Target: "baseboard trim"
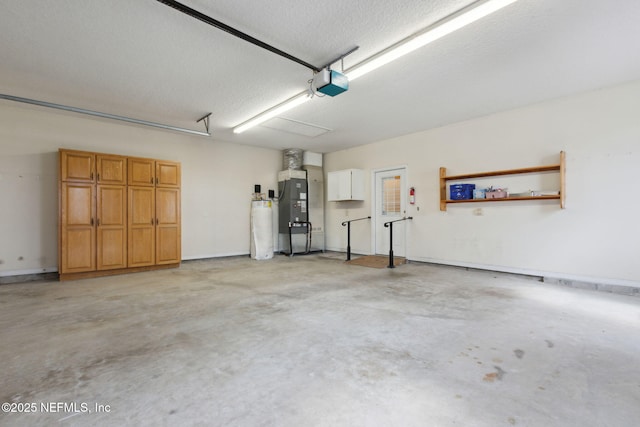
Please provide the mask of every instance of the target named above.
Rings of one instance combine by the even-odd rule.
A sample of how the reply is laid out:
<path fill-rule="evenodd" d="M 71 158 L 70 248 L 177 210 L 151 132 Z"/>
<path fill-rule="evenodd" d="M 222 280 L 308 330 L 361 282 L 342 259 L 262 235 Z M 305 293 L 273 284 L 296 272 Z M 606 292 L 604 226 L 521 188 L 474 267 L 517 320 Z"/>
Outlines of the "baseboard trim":
<path fill-rule="evenodd" d="M 458 262 L 448 262 L 428 258 L 414 257 L 408 257 L 407 262 L 416 262 L 436 265 L 502 273 L 531 277 L 544 283 L 580 289 L 592 290 L 640 297 L 640 283 L 626 280 L 588 278 L 576 276 L 507 267 Z M 159 268 L 148 268 L 142 267 L 138 269 L 113 270 L 101 272 L 79 273 L 64 275 L 59 275 L 56 268 L 7 272 L 3 276 L 0 272 L 0 285 L 40 281 L 70 280 L 88 277 L 95 277 L 153 270 Z M 211 259 L 250 256 L 246 251 L 236 253 L 218 254 L 211 256 L 188 257 L 182 260 L 186 262 Z M 326 248 L 327 252 L 345 253 L 344 249 L 336 248 Z M 176 268 L 181 264 L 172 264 L 158 267 L 162 268 Z M 352 252 L 353 255 L 368 255 L 366 254 L 357 254 Z"/>
<path fill-rule="evenodd" d="M 58 276 L 57 271 L 53 272 L 36 273 L 24 274 L 20 274 L 0 277 L 0 285 L 4 285 L 22 283 L 32 282 L 37 281 L 58 281 Z"/>
<path fill-rule="evenodd" d="M 58 271 L 57 267 L 46 267 L 42 268 L 38 268 L 21 270 L 16 270 L 0 271 L 0 281 L 4 277 L 35 275 L 47 273 L 54 273 Z"/>
<path fill-rule="evenodd" d="M 546 283 L 568 287 L 582 289 L 592 290 L 619 294 L 640 297 L 640 287 L 620 285 L 616 284 L 599 283 L 578 281 L 549 277 L 544 277 L 542 281 Z"/>
<path fill-rule="evenodd" d="M 409 262 L 419 262 L 438 265 L 502 273 L 513 274 L 521 276 L 533 277 L 540 281 L 545 283 L 575 288 L 592 290 L 634 296 L 640 296 L 640 282 L 615 279 L 596 278 L 532 270 L 499 266 L 478 264 L 459 262 L 451 262 L 426 258 L 414 258 L 410 257 Z"/>
<path fill-rule="evenodd" d="M 172 263 L 170 264 L 166 264 L 147 266 L 137 267 L 118 269 L 71 273 L 59 274 L 59 280 L 62 281 L 109 276 L 150 271 L 175 268 L 180 267 L 180 263 Z"/>
<path fill-rule="evenodd" d="M 221 258 L 239 256 L 250 256 L 250 252 L 231 252 L 229 253 L 202 255 L 184 257 L 182 260 L 183 261 L 199 260 L 206 259 Z"/>

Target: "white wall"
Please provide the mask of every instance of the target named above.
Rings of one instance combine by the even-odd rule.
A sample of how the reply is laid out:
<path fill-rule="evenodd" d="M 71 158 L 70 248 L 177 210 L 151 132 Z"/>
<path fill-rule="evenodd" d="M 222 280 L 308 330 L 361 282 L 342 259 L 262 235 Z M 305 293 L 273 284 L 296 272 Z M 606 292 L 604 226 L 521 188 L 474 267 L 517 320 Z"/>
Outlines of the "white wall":
<path fill-rule="evenodd" d="M 58 160 L 57 148 L 64 148 L 180 161 L 182 165 L 182 259 L 188 259 L 249 253 L 249 219 L 251 195 L 255 184 L 261 184 L 265 193 L 268 188 L 277 189 L 277 171 L 281 170 L 282 156 L 280 151 L 217 142 L 212 138 L 193 136 L 57 111 L 3 101 L 0 104 L 0 275 L 4 276 L 57 270 Z"/>
<path fill-rule="evenodd" d="M 417 202 L 407 213 L 415 218 L 407 227 L 407 255 L 409 259 L 506 271 L 593 282 L 640 286 L 640 80 L 632 83 L 510 111 L 325 155 L 325 172 L 349 168 L 363 168 L 369 178 L 367 194 L 371 194 L 371 171 L 384 167 L 406 165 L 408 169 L 408 185 L 416 188 Z M 449 205 L 446 213 L 439 210 L 439 167 L 445 166 L 449 175 L 558 163 L 561 149 L 567 152 L 566 209 L 560 210 L 558 201 L 534 201 Z M 366 202 L 327 203 L 327 248 L 346 250 L 346 231 L 339 223 L 348 217 L 353 218 L 372 214 L 370 196 Z M 513 192 L 531 189 L 557 189 L 558 175 L 525 175 L 518 179 L 496 177 L 491 179 L 470 181 L 482 185 L 507 186 Z M 371 253 L 371 228 L 352 226 L 352 251 L 362 253 Z"/>

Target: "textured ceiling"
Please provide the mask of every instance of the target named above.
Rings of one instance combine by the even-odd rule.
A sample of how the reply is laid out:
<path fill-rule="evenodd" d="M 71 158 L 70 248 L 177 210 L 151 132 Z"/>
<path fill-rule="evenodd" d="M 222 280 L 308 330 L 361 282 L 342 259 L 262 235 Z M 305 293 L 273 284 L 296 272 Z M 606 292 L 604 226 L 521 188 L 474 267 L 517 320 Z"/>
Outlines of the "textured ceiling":
<path fill-rule="evenodd" d="M 332 130 L 317 136 L 300 135 L 269 122 L 236 136 L 230 128 L 306 89 L 311 70 L 203 23 L 154 0 L 27 0 L 3 0 L 0 4 L 0 93 L 13 95 L 204 131 L 197 119 L 211 111 L 211 143 L 222 141 L 275 148 L 297 147 L 318 152 L 329 152 L 414 132 L 580 92 L 640 79 L 640 0 L 523 0 L 351 83 L 349 91 L 333 98 L 317 98 L 282 115 L 286 119 Z M 319 67 L 357 45 L 360 49 L 345 59 L 345 69 L 473 2 L 469 0 L 387 0 L 259 1 L 183 0 L 186 5 Z"/>

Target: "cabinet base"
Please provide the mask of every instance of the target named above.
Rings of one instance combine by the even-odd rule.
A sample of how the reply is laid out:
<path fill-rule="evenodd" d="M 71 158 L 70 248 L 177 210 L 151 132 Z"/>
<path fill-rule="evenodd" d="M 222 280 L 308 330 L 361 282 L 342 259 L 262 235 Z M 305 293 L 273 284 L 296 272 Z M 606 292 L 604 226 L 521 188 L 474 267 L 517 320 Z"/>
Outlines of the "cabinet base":
<path fill-rule="evenodd" d="M 75 280 L 80 279 L 99 277 L 133 273 L 165 269 L 176 268 L 180 266 L 180 263 L 175 263 L 171 264 L 158 265 L 139 267 L 96 271 L 72 273 L 67 273 L 59 274 L 58 277 L 59 281 Z"/>

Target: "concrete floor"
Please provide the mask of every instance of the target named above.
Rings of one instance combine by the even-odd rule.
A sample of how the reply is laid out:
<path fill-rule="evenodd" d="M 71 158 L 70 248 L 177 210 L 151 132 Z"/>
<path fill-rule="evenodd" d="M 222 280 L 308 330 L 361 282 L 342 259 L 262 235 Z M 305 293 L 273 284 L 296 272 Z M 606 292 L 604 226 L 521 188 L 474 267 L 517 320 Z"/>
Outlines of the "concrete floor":
<path fill-rule="evenodd" d="M 0 413 L 0 425 L 101 425 L 296 426 L 637 426 L 640 422 L 640 298 L 551 285 L 516 276 L 412 263 L 393 270 L 344 265 L 341 254 L 320 254 L 255 262 L 246 257 L 184 263 L 180 269 L 61 283 L 43 282 L 0 286 L 0 401 L 16 404 L 9 409 L 35 409 L 35 413 Z"/>

